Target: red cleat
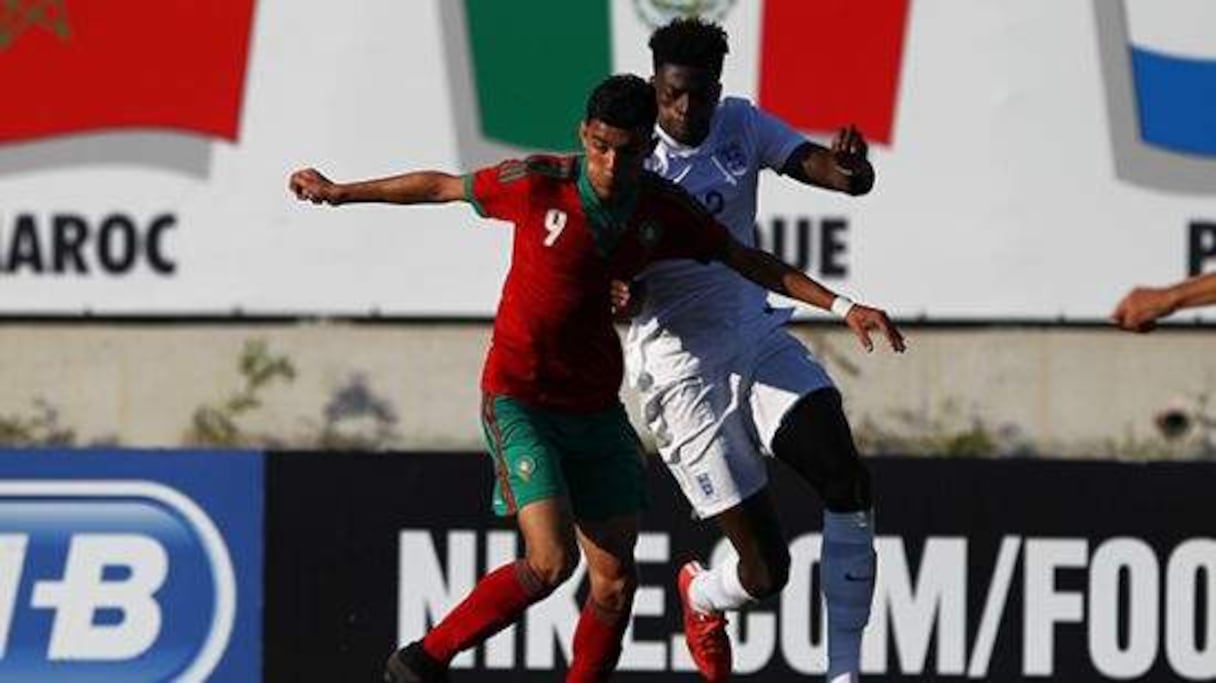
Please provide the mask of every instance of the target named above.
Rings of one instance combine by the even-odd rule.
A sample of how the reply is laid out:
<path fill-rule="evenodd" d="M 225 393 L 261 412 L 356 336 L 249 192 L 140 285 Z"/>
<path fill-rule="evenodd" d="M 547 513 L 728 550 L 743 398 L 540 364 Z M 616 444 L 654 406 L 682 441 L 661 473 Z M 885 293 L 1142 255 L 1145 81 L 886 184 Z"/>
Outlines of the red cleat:
<path fill-rule="evenodd" d="M 725 629 L 728 620 L 722 612 L 703 613 L 692 606 L 689 596 L 689 590 L 694 576 L 706 570 L 699 562 L 693 561 L 683 565 L 678 574 L 677 583 L 683 609 L 684 624 L 686 643 L 693 659 L 704 680 L 716 683 L 729 680 L 732 668 L 731 643 Z"/>

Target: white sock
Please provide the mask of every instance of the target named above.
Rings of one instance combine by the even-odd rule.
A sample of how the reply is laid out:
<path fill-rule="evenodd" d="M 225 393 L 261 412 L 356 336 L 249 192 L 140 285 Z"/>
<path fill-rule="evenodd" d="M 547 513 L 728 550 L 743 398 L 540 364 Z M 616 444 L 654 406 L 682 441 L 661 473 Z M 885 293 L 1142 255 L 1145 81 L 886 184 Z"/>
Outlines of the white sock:
<path fill-rule="evenodd" d="M 725 562 L 711 569 L 701 572 L 694 577 L 689 588 L 690 602 L 695 609 L 705 613 L 737 609 L 757 601 L 743 587 L 738 575 L 739 556 L 732 551 Z"/>

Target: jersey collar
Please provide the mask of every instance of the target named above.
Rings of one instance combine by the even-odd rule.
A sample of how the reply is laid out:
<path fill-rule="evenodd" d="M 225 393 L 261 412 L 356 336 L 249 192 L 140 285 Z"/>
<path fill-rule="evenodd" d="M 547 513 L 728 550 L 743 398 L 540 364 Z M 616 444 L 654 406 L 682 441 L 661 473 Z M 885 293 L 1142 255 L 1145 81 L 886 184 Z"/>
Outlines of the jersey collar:
<path fill-rule="evenodd" d="M 712 131 L 700 145 L 694 147 L 686 145 L 678 141 L 663 130 L 661 126 L 656 124 L 655 129 L 656 135 L 659 139 L 665 151 L 677 157 L 685 157 L 692 156 L 698 153 L 712 135 Z"/>
<path fill-rule="evenodd" d="M 685 158 L 694 156 L 711 145 L 716 136 L 722 107 L 721 101 L 713 114 L 709 131 L 704 140 L 697 146 L 691 146 L 681 143 L 662 129 L 661 125 L 655 123 L 655 132 L 665 152 L 677 158 Z"/>
<path fill-rule="evenodd" d="M 632 188 L 630 192 L 610 203 L 603 202 L 594 191 L 587 174 L 585 156 L 579 156 L 579 168 L 577 186 L 581 205 L 588 218 L 588 224 L 591 229 L 598 250 L 604 255 L 610 254 L 625 231 L 629 220 L 638 205 L 639 187 Z"/>

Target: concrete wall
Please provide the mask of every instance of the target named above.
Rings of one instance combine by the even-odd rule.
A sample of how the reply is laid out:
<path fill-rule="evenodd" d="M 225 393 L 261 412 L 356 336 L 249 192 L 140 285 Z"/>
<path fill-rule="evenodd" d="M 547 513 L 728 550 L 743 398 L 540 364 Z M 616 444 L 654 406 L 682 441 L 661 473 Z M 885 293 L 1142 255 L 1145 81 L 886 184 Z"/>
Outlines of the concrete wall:
<path fill-rule="evenodd" d="M 200 406 L 221 406 L 244 386 L 238 363 L 247 342 L 263 340 L 269 356 L 287 358 L 296 371 L 294 380 L 274 379 L 255 394 L 261 404 L 235 418 L 243 439 L 252 444 L 269 443 L 308 447 L 336 437 L 397 449 L 480 449 L 478 376 L 490 329 L 484 324 L 10 324 L 0 327 L 0 428 L 8 440 L 67 440 L 77 444 L 108 443 L 147 447 L 181 446 Z M 843 389 L 853 424 L 866 450 L 1010 454 L 1034 452 L 1087 457 L 1204 457 L 1206 431 L 1196 424 L 1179 439 L 1164 440 L 1153 419 L 1172 406 L 1193 418 L 1205 415 L 1204 398 L 1216 389 L 1216 330 L 1166 329 L 1144 337 L 1102 329 L 910 328 L 908 354 L 863 353 L 846 329 L 803 325 L 795 332 L 822 356 Z"/>

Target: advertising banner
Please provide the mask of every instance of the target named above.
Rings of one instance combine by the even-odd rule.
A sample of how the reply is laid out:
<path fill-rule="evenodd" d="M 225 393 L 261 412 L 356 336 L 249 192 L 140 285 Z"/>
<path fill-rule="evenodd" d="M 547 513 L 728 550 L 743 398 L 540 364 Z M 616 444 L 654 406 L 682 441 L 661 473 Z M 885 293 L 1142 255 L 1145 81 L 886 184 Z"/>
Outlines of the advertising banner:
<path fill-rule="evenodd" d="M 1164 464 L 910 459 L 871 459 L 877 496 L 879 571 L 862 660 L 867 680 L 1211 680 L 1216 672 L 1216 530 L 1210 518 L 1210 492 L 1216 484 L 1216 466 L 1209 463 Z M 286 455 L 269 459 L 265 680 L 373 680 L 396 645 L 414 640 L 456 603 L 485 572 L 517 558 L 523 549 L 516 531 L 489 516 L 490 462 L 479 455 Z M 825 662 L 824 617 L 818 585 L 820 511 L 814 494 L 782 469 L 775 469 L 773 494 L 792 553 L 790 581 L 781 597 L 731 619 L 736 673 L 774 682 L 823 674 Z M 664 470 L 650 468 L 651 501 L 637 549 L 641 583 L 617 679 L 624 681 L 696 681 L 683 641 L 675 572 L 687 558 L 721 559 L 727 548 L 711 527 L 691 521 L 687 506 Z M 455 661 L 453 681 L 560 681 L 585 591 L 582 567 L 570 582 L 528 611 L 523 620 Z"/>
<path fill-rule="evenodd" d="M 320 0 L 171 1 L 113 6 L 76 0 L 13 0 L 0 3 L 0 72 L 4 73 L 5 114 L 0 121 L 0 314 L 296 315 L 485 317 L 492 316 L 510 252 L 510 230 L 482 224 L 469 206 L 320 208 L 295 202 L 284 186 L 291 170 L 313 165 L 336 179 L 364 179 L 424 168 L 458 173 L 538 150 L 571 150 L 588 89 L 611 72 L 651 70 L 648 34 L 674 16 L 695 11 L 726 26 L 732 43 L 723 78 L 725 94 L 749 98 L 823 144 L 846 124 L 857 124 L 870 140 L 878 185 L 863 199 L 830 194 L 772 175 L 760 183 L 758 242 L 837 290 L 918 320 L 1102 320 L 1131 284 L 1166 282 L 1216 268 L 1216 72 L 1215 5 L 1205 0 L 1029 0 L 1016 3 L 802 0 L 590 0 L 573 4 L 468 0 L 366 1 L 353 8 Z"/>
<path fill-rule="evenodd" d="M 249 682 L 261 680 L 262 541 L 262 455 L 249 453 L 93 451 L 0 451 L 0 681 L 112 681 Z"/>

